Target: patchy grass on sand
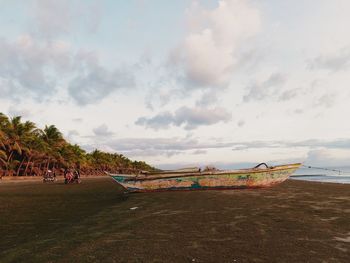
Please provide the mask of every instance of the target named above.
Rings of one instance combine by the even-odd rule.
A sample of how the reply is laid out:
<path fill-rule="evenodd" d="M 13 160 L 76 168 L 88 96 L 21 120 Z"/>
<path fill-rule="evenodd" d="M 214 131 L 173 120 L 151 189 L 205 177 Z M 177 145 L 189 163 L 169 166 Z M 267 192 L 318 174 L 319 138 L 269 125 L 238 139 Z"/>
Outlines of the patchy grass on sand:
<path fill-rule="evenodd" d="M 47 184 L 36 182 L 0 183 L 0 262 L 323 262 L 349 262 L 350 254 L 350 185 L 314 183 L 290 180 L 276 187 L 266 189 L 248 190 L 169 192 L 137 194 L 123 194 L 122 189 L 107 177 L 95 179 L 85 179 L 81 185 Z"/>

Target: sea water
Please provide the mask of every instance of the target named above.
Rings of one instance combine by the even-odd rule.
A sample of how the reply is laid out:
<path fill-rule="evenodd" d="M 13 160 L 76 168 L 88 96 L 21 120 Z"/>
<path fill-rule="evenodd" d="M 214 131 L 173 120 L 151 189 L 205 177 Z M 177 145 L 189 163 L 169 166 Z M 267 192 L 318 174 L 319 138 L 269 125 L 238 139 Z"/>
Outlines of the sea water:
<path fill-rule="evenodd" d="M 350 167 L 324 167 L 329 170 L 300 167 L 290 178 L 292 179 L 299 180 L 313 181 L 320 182 L 326 182 L 337 183 L 350 184 Z"/>

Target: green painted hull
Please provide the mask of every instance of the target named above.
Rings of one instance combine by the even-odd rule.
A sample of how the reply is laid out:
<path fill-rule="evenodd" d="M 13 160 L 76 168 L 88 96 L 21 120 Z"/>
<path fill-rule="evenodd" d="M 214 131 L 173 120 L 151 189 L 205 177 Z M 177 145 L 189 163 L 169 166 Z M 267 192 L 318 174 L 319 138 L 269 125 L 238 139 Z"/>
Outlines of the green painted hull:
<path fill-rule="evenodd" d="M 227 171 L 200 172 L 179 174 L 169 172 L 168 174 L 142 175 L 141 176 L 131 175 L 111 174 L 112 178 L 130 192 L 168 191 L 173 190 L 203 190 L 226 189 L 237 189 L 252 188 L 269 187 L 280 183 L 286 180 L 295 170 L 299 168 L 301 164 L 295 164 L 283 165 L 265 169 L 247 169 Z"/>

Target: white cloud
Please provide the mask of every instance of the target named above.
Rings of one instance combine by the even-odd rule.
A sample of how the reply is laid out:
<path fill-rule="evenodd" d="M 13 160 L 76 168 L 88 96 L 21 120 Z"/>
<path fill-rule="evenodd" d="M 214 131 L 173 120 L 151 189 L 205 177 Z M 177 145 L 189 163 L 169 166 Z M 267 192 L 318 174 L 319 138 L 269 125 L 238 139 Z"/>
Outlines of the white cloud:
<path fill-rule="evenodd" d="M 336 52 L 324 54 L 317 57 L 312 60 L 308 60 L 308 65 L 309 69 L 314 70 L 323 70 L 321 69 L 332 71 L 330 72 L 335 72 L 343 70 L 349 69 L 350 65 L 350 47 L 348 46 L 336 51 Z"/>
<path fill-rule="evenodd" d="M 191 138 L 182 138 L 176 137 L 162 138 L 156 137 L 158 138 L 135 138 L 113 139 L 98 145 L 85 145 L 84 148 L 87 149 L 92 149 L 102 147 L 100 146 L 107 147 L 115 151 L 120 152 L 129 156 L 161 156 L 161 155 L 170 157 L 171 156 L 182 154 L 189 151 L 194 151 L 194 155 L 204 154 L 206 149 L 225 148 L 230 147 L 233 143 L 221 143 L 215 142 L 205 143 L 201 142 L 197 139 Z"/>
<path fill-rule="evenodd" d="M 204 10 L 196 1 L 187 12 L 190 27 L 190 31 L 179 47 L 172 53 L 170 61 L 182 69 L 186 81 L 195 86 L 205 86 L 209 87 L 226 86 L 229 82 L 235 67 L 235 57 L 238 56 L 237 51 L 246 40 L 256 35 L 260 28 L 261 24 L 259 10 L 254 7 L 248 0 L 221 0 L 216 8 L 212 10 Z"/>
<path fill-rule="evenodd" d="M 329 94 L 325 94 L 319 97 L 314 104 L 315 106 L 326 107 L 324 108 L 329 108 L 335 105 L 336 103 L 336 95 L 333 93 L 327 93 Z"/>
<path fill-rule="evenodd" d="M 207 151 L 205 150 L 196 150 L 192 152 L 192 154 L 197 155 L 203 155 L 207 153 Z"/>
<path fill-rule="evenodd" d="M 69 71 L 72 65 L 71 51 L 67 43 L 60 41 L 55 41 L 44 43 L 37 41 L 27 34 L 19 37 L 16 41 L 11 42 L 0 38 L 0 78 L 1 84 L 0 89 L 2 96 L 7 97 L 17 98 L 28 95 L 41 99 L 54 93 L 58 82 L 53 73 L 57 71 L 59 74 L 63 75 Z"/>
<path fill-rule="evenodd" d="M 113 134 L 113 132 L 111 132 L 106 124 L 103 124 L 93 129 L 93 133 L 98 137 L 105 137 L 112 136 Z"/>
<path fill-rule="evenodd" d="M 321 148 L 319 147 L 330 149 L 345 149 L 350 150 L 350 139 L 339 138 L 334 140 L 319 140 L 313 139 L 298 141 L 262 141 L 240 142 L 233 142 L 230 144 L 233 148 L 233 150 L 253 149 L 262 148 L 283 148 L 304 147 L 314 149 Z"/>
<path fill-rule="evenodd" d="M 306 158 L 305 163 L 309 165 L 324 167 L 327 166 L 348 166 L 350 162 L 350 158 L 348 157 L 350 152 L 350 150 L 341 150 L 343 151 L 338 150 L 336 151 L 324 148 L 320 148 L 322 149 L 314 149 L 309 151 Z"/>
<path fill-rule="evenodd" d="M 182 107 L 175 111 L 174 119 L 174 123 L 179 126 L 180 125 L 185 124 L 185 129 L 193 129 L 199 126 L 204 125 L 211 125 L 215 124 L 219 122 L 226 122 L 231 120 L 231 115 L 228 111 L 223 108 L 217 107 L 208 109 L 206 108 L 200 108 L 198 107 L 194 108 Z"/>
<path fill-rule="evenodd" d="M 180 126 L 184 125 L 185 129 L 189 130 L 197 128 L 198 126 L 207 125 L 211 125 L 215 124 L 219 122 L 226 122 L 231 120 L 231 114 L 224 109 L 219 107 L 211 108 L 204 108 L 200 107 L 190 108 L 185 106 L 176 110 L 173 115 L 171 112 L 162 112 L 153 117 L 149 118 L 143 117 L 139 118 L 135 123 L 138 125 L 142 125 L 148 128 L 156 129 L 167 129 L 171 125 Z"/>
<path fill-rule="evenodd" d="M 102 10 L 99 1 L 93 0 L 88 2 L 84 1 L 79 3 L 78 1 L 62 0 L 57 1 L 55 0 L 37 0 L 33 2 L 32 11 L 32 16 L 30 21 L 32 25 L 33 33 L 45 39 L 52 40 L 64 35 L 68 35 L 83 29 L 87 32 L 92 33 L 96 32 L 102 19 Z"/>
<path fill-rule="evenodd" d="M 79 132 L 76 130 L 69 130 L 66 136 L 67 140 L 71 142 L 75 143 L 77 138 L 80 136 Z"/>
<path fill-rule="evenodd" d="M 298 89 L 288 89 L 290 90 L 286 90 L 279 96 L 279 100 L 282 101 L 287 101 L 292 99 L 298 96 L 298 93 L 302 90 Z"/>
<path fill-rule="evenodd" d="M 244 101 L 247 102 L 254 100 L 263 100 L 267 98 L 275 97 L 280 91 L 286 81 L 285 76 L 279 73 L 274 73 L 269 76 L 269 78 L 264 81 L 260 83 L 255 83 L 252 85 L 248 87 L 248 92 L 243 98 Z"/>
<path fill-rule="evenodd" d="M 156 130 L 161 129 L 166 129 L 173 123 L 174 119 L 174 117 L 172 113 L 167 111 L 168 112 L 162 112 L 153 117 L 149 118 L 145 117 L 140 117 L 135 123 L 135 124 L 140 125 L 147 126 L 145 127 L 151 128 Z"/>
<path fill-rule="evenodd" d="M 100 101 L 116 90 L 124 88 L 134 88 L 134 77 L 129 68 L 125 67 L 120 67 L 110 70 L 100 64 L 99 58 L 96 52 L 75 51 L 71 48 L 70 43 L 58 40 L 52 41 L 41 41 L 36 39 L 29 35 L 22 35 L 15 41 L 10 42 L 0 37 L 0 91 L 3 97 L 16 99 L 32 97 L 38 101 L 42 101 L 56 93 L 59 86 L 66 86 L 68 80 L 68 94 L 79 104 L 84 105 Z"/>
<path fill-rule="evenodd" d="M 218 97 L 216 92 L 212 90 L 208 90 L 210 91 L 203 92 L 201 97 L 200 99 L 196 101 L 196 106 L 207 107 L 211 105 L 213 105 L 218 102 Z"/>
<path fill-rule="evenodd" d="M 72 25 L 72 21 L 74 17 L 74 11 L 71 4 L 69 0 L 62 0 L 58 1 L 52 0 L 36 0 L 33 7 L 34 15 L 34 19 L 36 23 L 38 31 L 43 35 L 49 37 L 56 36 L 63 33 L 68 33 Z"/>
<path fill-rule="evenodd" d="M 69 84 L 68 92 L 77 103 L 83 105 L 89 104 L 101 101 L 101 100 L 109 95 L 116 90 L 125 88 L 123 89 L 133 88 L 135 85 L 134 77 L 129 70 L 125 68 L 121 68 L 111 71 L 98 64 L 90 65 L 85 66 L 85 70 L 76 76 Z"/>
<path fill-rule="evenodd" d="M 25 109 L 18 106 L 13 106 L 13 105 L 9 107 L 8 112 L 8 113 L 10 117 L 21 116 L 23 118 L 27 119 L 31 117 L 32 115 L 31 111 L 29 109 Z"/>
<path fill-rule="evenodd" d="M 242 120 L 239 120 L 237 124 L 239 127 L 243 127 L 245 125 L 245 121 L 241 119 Z"/>

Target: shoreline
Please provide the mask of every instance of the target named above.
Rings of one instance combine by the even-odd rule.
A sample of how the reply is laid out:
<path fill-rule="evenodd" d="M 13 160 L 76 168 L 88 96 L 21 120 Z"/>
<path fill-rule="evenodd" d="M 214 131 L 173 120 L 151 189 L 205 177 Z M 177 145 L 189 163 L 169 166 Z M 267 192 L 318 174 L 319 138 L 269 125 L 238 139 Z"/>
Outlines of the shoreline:
<path fill-rule="evenodd" d="M 300 175 L 290 177 L 289 179 L 293 180 L 302 181 L 318 182 L 322 182 L 336 184 L 350 184 L 350 176 L 348 175 L 340 175 L 342 176 L 336 175 L 321 175 L 323 176 L 316 175 L 310 174 L 312 175 L 308 175 L 298 176 Z"/>
<path fill-rule="evenodd" d="M 311 180 L 295 179 L 292 178 L 287 180 L 292 180 L 305 182 L 314 183 L 329 184 L 335 184 L 346 185 L 350 185 L 350 183 L 346 182 L 339 182 L 323 181 L 318 181 L 314 180 L 316 181 Z"/>

